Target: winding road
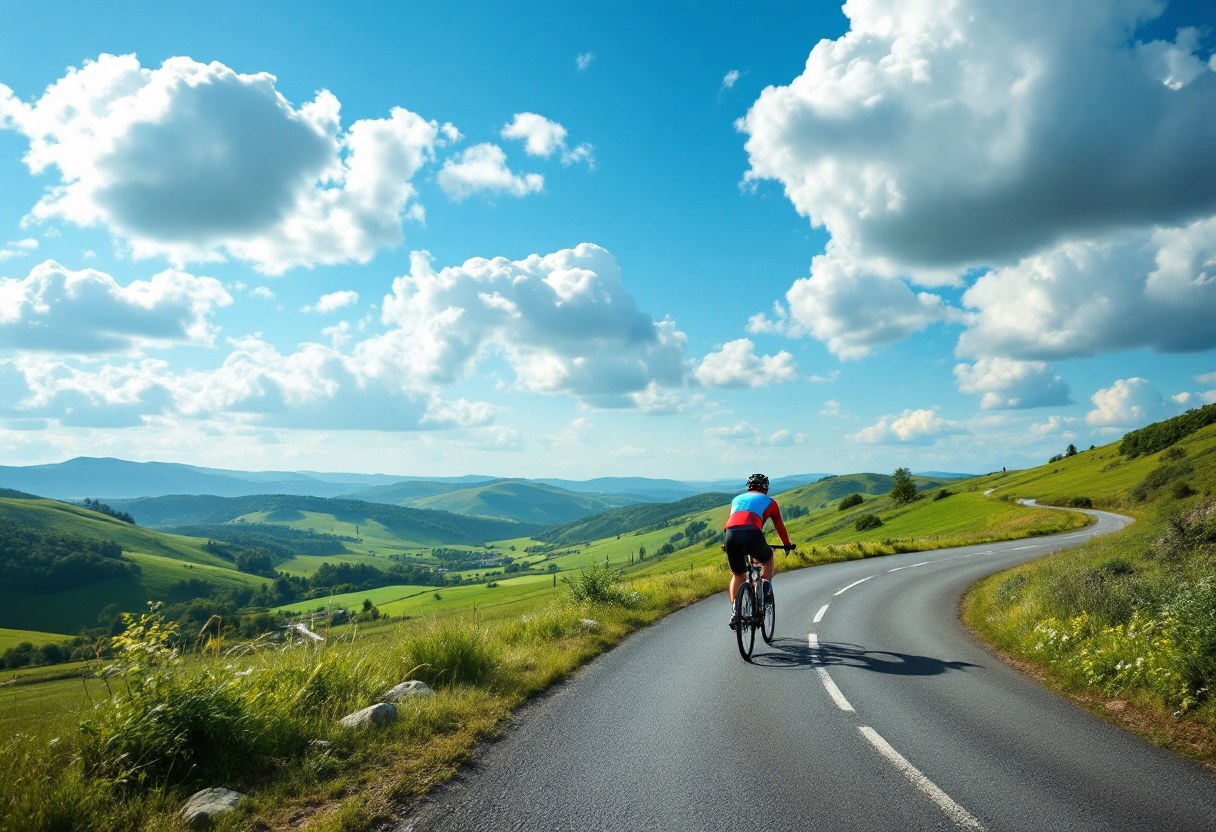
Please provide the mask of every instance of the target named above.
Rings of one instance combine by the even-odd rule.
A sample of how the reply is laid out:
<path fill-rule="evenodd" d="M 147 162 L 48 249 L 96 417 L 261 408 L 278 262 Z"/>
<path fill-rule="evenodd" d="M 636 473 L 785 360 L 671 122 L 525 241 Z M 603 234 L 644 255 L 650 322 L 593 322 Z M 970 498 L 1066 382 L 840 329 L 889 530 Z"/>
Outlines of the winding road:
<path fill-rule="evenodd" d="M 1210 772 L 1122 731 L 1012 670 L 965 631 L 957 617 L 958 598 L 978 578 L 1125 526 L 1129 518 L 1091 510 L 1098 523 L 1084 530 L 1058 536 L 846 562 L 777 576 L 777 640 L 768 648 L 759 640 L 752 665 L 741 660 L 726 622 L 729 611 L 722 594 L 683 610 L 634 635 L 521 713 L 502 738 L 481 748 L 473 765 L 394 826 L 395 832 L 643 830 L 899 830 L 1138 830 L 1216 830 L 1216 780 Z"/>

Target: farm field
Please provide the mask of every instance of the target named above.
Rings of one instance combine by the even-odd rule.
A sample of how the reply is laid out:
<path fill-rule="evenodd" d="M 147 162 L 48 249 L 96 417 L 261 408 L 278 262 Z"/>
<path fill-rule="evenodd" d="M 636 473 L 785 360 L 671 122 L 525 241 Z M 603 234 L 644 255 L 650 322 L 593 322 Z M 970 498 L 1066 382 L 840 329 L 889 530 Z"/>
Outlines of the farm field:
<path fill-rule="evenodd" d="M 58 642 L 62 640 L 64 634 L 31 630 L 13 629 L 0 627 L 0 653 L 23 642 L 32 643 L 36 646 L 51 642 Z"/>

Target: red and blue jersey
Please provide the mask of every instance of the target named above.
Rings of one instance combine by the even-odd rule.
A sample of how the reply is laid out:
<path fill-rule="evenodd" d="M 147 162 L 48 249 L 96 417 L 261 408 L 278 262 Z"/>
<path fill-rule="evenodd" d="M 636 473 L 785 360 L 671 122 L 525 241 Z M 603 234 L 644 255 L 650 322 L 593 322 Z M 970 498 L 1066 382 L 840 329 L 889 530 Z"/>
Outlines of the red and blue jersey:
<path fill-rule="evenodd" d="M 732 499 L 730 514 L 724 527 L 726 529 L 751 526 L 762 530 L 766 520 L 771 519 L 775 528 L 786 546 L 790 545 L 787 533 L 783 523 L 777 503 L 765 493 L 754 491 L 749 491 Z"/>

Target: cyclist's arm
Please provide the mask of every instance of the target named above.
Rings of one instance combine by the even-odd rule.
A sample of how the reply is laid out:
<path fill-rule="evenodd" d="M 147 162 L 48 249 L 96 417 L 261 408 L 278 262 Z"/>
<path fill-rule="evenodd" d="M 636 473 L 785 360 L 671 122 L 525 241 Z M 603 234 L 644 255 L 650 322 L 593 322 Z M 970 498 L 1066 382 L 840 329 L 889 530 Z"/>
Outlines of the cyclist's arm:
<path fill-rule="evenodd" d="M 788 548 L 791 544 L 781 516 L 779 508 L 775 501 L 770 504 L 769 510 L 766 513 L 766 517 L 772 520 L 775 528 L 779 535 L 784 545 Z"/>

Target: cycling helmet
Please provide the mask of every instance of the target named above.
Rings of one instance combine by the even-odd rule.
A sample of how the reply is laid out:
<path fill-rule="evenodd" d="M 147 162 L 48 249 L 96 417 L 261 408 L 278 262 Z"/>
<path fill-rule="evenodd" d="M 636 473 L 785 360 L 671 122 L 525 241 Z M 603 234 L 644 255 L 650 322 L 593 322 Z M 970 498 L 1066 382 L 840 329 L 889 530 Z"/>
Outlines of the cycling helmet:
<path fill-rule="evenodd" d="M 751 491 L 756 491 L 767 492 L 769 488 L 769 478 L 762 474 L 757 473 L 750 476 L 747 481 L 747 488 Z"/>

